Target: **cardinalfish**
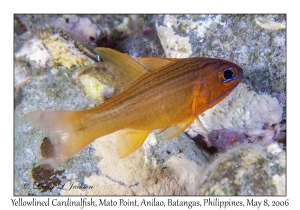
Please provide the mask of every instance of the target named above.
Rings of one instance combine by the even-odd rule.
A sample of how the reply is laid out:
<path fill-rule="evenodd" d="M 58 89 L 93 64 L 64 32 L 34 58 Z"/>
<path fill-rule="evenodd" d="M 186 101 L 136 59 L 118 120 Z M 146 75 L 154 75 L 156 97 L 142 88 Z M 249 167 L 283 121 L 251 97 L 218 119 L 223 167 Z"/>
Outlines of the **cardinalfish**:
<path fill-rule="evenodd" d="M 53 168 L 68 160 L 94 140 L 100 137 L 117 132 L 116 146 L 119 158 L 124 158 L 132 153 L 141 146 L 149 134 L 155 129 L 159 129 L 165 139 L 170 139 L 178 135 L 190 126 L 195 119 L 201 127 L 198 115 L 222 101 L 239 83 L 243 76 L 243 69 L 235 63 L 220 59 L 199 57 L 178 59 L 172 58 L 139 58 L 140 63 L 130 56 L 108 48 L 95 48 L 95 52 L 103 59 L 106 70 L 117 76 L 115 96 L 93 108 L 86 110 L 46 110 L 27 113 L 28 120 L 36 127 L 44 131 L 47 135 L 41 145 L 41 163 L 48 167 Z"/>

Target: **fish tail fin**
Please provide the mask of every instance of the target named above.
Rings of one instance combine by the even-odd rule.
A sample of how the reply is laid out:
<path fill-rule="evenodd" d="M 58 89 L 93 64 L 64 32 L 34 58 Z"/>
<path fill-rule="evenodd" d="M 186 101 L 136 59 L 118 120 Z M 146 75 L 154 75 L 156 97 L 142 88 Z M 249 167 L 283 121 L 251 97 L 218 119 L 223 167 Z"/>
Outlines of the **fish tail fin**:
<path fill-rule="evenodd" d="M 51 110 L 47 111 L 39 111 L 31 112 L 27 114 L 27 119 L 36 127 L 42 130 L 46 133 L 46 137 L 44 138 L 40 148 L 41 164 L 48 168 L 52 168 L 56 167 L 62 163 L 66 161 L 73 156 L 87 145 L 94 139 L 89 135 L 85 132 L 84 121 L 82 115 L 84 111 L 54 111 Z"/>

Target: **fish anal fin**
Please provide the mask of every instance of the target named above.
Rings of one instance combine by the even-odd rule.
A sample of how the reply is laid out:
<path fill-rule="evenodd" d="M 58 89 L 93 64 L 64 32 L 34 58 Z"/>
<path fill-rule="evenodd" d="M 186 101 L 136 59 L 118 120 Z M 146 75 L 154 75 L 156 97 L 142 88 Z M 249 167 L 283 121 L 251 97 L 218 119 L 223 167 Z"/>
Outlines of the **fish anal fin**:
<path fill-rule="evenodd" d="M 164 130 L 164 132 L 162 134 L 164 139 L 169 140 L 178 135 L 188 128 L 192 123 L 194 121 L 194 117 L 192 116 L 189 117 L 183 121 L 179 123 L 178 124 L 168 128 Z"/>
<path fill-rule="evenodd" d="M 138 58 L 141 62 L 145 64 L 149 69 L 150 70 L 151 70 L 155 69 L 160 68 L 169 64 L 177 60 L 176 58 L 164 58 L 148 57 L 144 58 L 140 57 L 142 58 Z"/>
<path fill-rule="evenodd" d="M 124 130 L 118 131 L 117 136 L 116 145 L 119 158 L 125 158 L 139 148 L 144 142 L 150 133 L 152 131 L 145 130 L 125 129 Z"/>
<path fill-rule="evenodd" d="M 125 89 L 135 81 L 142 75 L 149 72 L 141 65 L 141 64 L 128 54 L 119 52 L 115 50 L 109 48 L 105 48 L 99 47 L 94 49 L 95 52 L 100 55 L 104 62 L 105 67 L 108 72 L 115 77 L 114 82 L 116 94 L 120 93 L 121 91 Z"/>

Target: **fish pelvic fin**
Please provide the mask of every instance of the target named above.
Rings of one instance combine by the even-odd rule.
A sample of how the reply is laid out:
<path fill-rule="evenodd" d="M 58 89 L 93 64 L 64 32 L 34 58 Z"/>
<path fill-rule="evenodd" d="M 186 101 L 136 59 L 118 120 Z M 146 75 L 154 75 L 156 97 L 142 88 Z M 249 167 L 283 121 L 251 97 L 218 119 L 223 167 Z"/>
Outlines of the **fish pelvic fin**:
<path fill-rule="evenodd" d="M 118 131 L 117 136 L 116 143 L 118 155 L 120 159 L 123 158 L 127 157 L 129 155 L 139 148 L 144 142 L 150 133 L 152 131 L 145 130 L 127 129 L 123 129 L 125 130 Z"/>
<path fill-rule="evenodd" d="M 194 95 L 192 105 L 193 114 L 196 121 L 197 125 L 201 130 L 204 136 L 207 136 L 209 132 L 204 126 L 201 121 L 199 115 L 200 114 L 198 108 L 197 108 L 199 103 L 200 103 L 201 100 L 200 95 L 198 91 L 194 91 Z"/>
<path fill-rule="evenodd" d="M 168 128 L 164 128 L 162 131 L 164 132 L 162 134 L 164 139 L 169 140 L 173 138 L 181 133 L 189 127 L 194 120 L 195 119 L 194 116 L 191 116 L 176 125 Z"/>
<path fill-rule="evenodd" d="M 40 161 L 41 165 L 47 165 L 48 168 L 54 168 L 63 163 L 72 157 L 78 152 L 94 140 L 89 133 L 85 131 L 85 127 L 82 124 L 81 115 L 84 111 L 54 111 L 39 111 L 31 112 L 26 115 L 29 122 L 30 122 L 36 127 L 44 131 L 46 135 L 40 147 Z"/>

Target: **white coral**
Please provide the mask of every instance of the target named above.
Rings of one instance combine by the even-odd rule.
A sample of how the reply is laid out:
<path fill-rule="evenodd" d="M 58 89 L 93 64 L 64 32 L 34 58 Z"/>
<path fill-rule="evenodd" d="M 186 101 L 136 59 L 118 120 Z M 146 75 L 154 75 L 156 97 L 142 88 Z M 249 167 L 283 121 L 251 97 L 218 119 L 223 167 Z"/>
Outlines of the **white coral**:
<path fill-rule="evenodd" d="M 23 61 L 29 62 L 34 68 L 43 68 L 50 65 L 53 65 L 52 57 L 45 46 L 42 40 L 37 38 L 31 38 L 33 39 L 27 41 L 22 47 L 15 55 L 16 59 Z"/>

